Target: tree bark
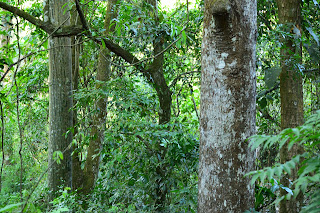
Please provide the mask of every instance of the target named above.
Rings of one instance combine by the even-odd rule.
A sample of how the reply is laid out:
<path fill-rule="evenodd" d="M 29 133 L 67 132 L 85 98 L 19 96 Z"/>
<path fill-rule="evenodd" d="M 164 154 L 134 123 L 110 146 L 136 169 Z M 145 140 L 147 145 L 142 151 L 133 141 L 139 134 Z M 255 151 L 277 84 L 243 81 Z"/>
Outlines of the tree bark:
<path fill-rule="evenodd" d="M 61 185 L 71 187 L 72 176 L 71 175 L 71 149 L 72 135 L 71 131 L 67 132 L 73 126 L 72 111 L 72 70 L 71 43 L 71 39 L 67 37 L 61 38 L 50 38 L 49 41 L 50 48 L 49 55 L 49 146 L 48 150 L 49 158 L 48 183 L 50 192 L 49 196 L 49 200 L 53 199 Z M 55 26 L 61 25 L 70 15 L 68 10 L 65 11 L 62 7 L 68 1 L 62 0 L 47 0 L 45 7 L 48 9 L 45 13 L 45 17 Z M 59 165 L 53 157 L 55 151 L 59 151 L 63 152 L 63 158 Z M 63 24 L 65 26 L 69 25 L 70 19 Z"/>
<path fill-rule="evenodd" d="M 164 58 L 163 49 L 164 39 L 162 34 L 155 37 L 156 38 L 153 44 L 155 58 L 150 66 L 147 70 L 146 75 L 145 75 L 149 81 L 149 82 L 154 88 L 156 90 L 160 105 L 158 114 L 159 118 L 159 124 L 164 124 L 169 122 L 171 118 L 172 93 L 166 82 L 163 71 Z M 158 10 L 157 0 L 145 0 L 148 4 L 152 5 L 154 11 L 151 11 L 151 15 L 154 19 L 156 25 L 159 25 Z"/>
<path fill-rule="evenodd" d="M 76 142 L 72 144 L 72 152 L 73 150 L 72 157 L 72 190 L 76 190 L 82 187 L 83 179 L 83 171 L 81 168 L 81 152 L 79 149 L 79 144 L 75 138 Z M 71 36 L 72 52 L 72 81 L 73 91 L 77 91 L 78 90 L 79 80 L 79 58 L 82 45 L 80 44 L 81 38 L 81 36 L 73 36 L 72 38 Z M 78 133 L 77 118 L 77 111 L 74 106 L 76 106 L 76 101 L 73 100 L 73 129 L 74 129 L 73 133 L 75 137 Z M 78 13 L 72 13 L 71 16 L 71 25 L 81 25 Z M 72 10 L 76 10 L 74 6 Z"/>
<path fill-rule="evenodd" d="M 88 194 L 94 187 L 98 174 L 99 170 L 100 158 L 100 154 L 102 146 L 104 139 L 104 135 L 106 127 L 105 117 L 107 113 L 107 97 L 98 97 L 95 107 L 95 114 L 93 118 L 93 123 L 91 129 L 91 138 L 88 146 L 86 163 L 84 171 L 84 179 L 83 190 L 84 194 Z M 103 87 L 104 82 L 108 81 L 110 74 L 110 64 L 111 58 L 110 51 L 101 45 L 100 50 L 96 80 L 96 89 L 101 89 L 102 85 Z M 105 27 L 104 36 L 106 36 L 115 29 L 115 24 L 110 28 L 113 19 L 117 16 L 117 12 L 116 7 L 117 0 L 109 0 L 106 13 L 104 28 Z"/>
<path fill-rule="evenodd" d="M 3 53 L 7 53 L 8 51 L 7 52 L 8 48 L 7 45 L 8 45 L 10 41 L 10 35 L 9 37 L 10 30 L 9 32 L 11 21 L 12 23 L 12 18 L 10 17 L 9 21 L 5 18 L 7 18 L 5 15 L 3 18 L 2 16 L 1 22 L 3 30 L 7 32 L 9 34 L 7 35 L 0 35 L 0 48 L 6 48 L 6 51 L 3 51 Z M 8 67 L 8 65 L 6 64 L 4 64 L 3 73 L 5 73 L 7 71 Z"/>
<path fill-rule="evenodd" d="M 255 64 L 256 30 L 256 1 L 233 0 L 229 1 L 225 0 L 218 1 L 206 0 L 204 7 L 204 25 L 202 49 L 201 106 L 200 129 L 200 153 L 198 193 L 198 213 L 223 212 L 242 212 L 254 207 L 254 188 L 250 186 L 249 179 L 242 177 L 248 172 L 254 169 L 255 154 L 249 150 L 246 139 L 255 133 L 255 111 L 256 89 Z"/>
<path fill-rule="evenodd" d="M 294 37 L 300 40 L 301 10 L 300 6 L 301 2 L 300 0 L 277 0 L 279 23 L 283 25 L 283 30 L 292 36 L 287 36 L 282 40 L 283 45 L 281 48 L 281 66 L 282 70 L 280 76 L 280 86 L 281 108 L 281 129 L 292 128 L 296 127 L 304 123 L 303 100 L 302 75 L 297 68 L 297 64 L 301 62 L 301 46 L 300 41 L 294 41 Z M 300 212 L 303 204 L 303 197 L 301 192 L 294 201 L 294 198 L 288 201 L 285 199 L 280 202 L 280 213 L 285 213 L 289 212 L 291 213 Z M 288 152 L 287 143 L 280 149 L 280 162 L 284 163 L 296 155 L 303 152 L 303 148 L 299 146 L 295 146 Z M 285 175 L 281 180 L 281 184 L 290 188 L 290 183 L 289 179 L 293 182 L 297 177 L 297 170 L 294 170 L 291 176 Z M 281 196 L 285 196 L 288 192 L 282 189 L 280 192 Z"/>

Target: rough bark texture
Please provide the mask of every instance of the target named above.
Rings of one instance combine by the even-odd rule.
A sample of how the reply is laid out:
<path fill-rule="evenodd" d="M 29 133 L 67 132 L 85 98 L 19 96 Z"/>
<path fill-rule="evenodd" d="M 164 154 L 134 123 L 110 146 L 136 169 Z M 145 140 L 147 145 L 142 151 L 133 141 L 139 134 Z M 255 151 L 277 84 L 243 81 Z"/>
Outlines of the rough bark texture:
<path fill-rule="evenodd" d="M 282 70 L 280 76 L 281 115 L 281 129 L 289 128 L 293 128 L 303 124 L 304 120 L 303 107 L 303 99 L 302 76 L 298 69 L 295 68 L 295 64 L 300 63 L 300 59 L 296 60 L 297 58 L 301 58 L 301 45 L 299 41 L 295 41 L 288 36 L 282 41 L 283 45 L 281 51 L 281 66 Z M 301 0 L 277 0 L 279 21 L 283 26 L 284 30 L 291 33 L 292 37 L 297 36 L 297 29 L 300 29 L 301 21 L 301 10 L 300 8 Z M 300 193 L 297 198 L 287 201 L 286 199 L 281 201 L 280 206 L 280 213 L 285 213 L 289 212 L 291 213 L 300 212 L 303 202 L 303 197 Z M 280 160 L 282 164 L 303 151 L 302 147 L 295 146 L 288 152 L 287 143 L 280 151 Z M 294 170 L 291 176 L 286 176 L 281 179 L 281 184 L 287 187 L 290 185 L 289 180 L 294 181 L 297 177 L 297 171 Z M 281 196 L 283 196 L 288 193 L 284 190 L 280 190 Z"/>
<path fill-rule="evenodd" d="M 80 154 L 81 154 L 79 150 L 78 141 L 75 141 L 77 142 L 72 144 L 72 152 L 73 150 L 72 159 L 72 190 L 74 190 L 78 189 L 82 187 L 83 179 L 83 171 L 81 168 L 81 163 Z M 79 59 L 81 47 L 80 40 L 81 42 L 81 37 L 76 36 L 72 36 L 74 37 L 71 37 L 72 51 L 72 82 L 73 90 L 76 91 L 78 90 L 79 78 Z M 71 25 L 81 25 L 80 21 L 79 16 L 77 13 L 72 13 L 71 16 Z M 78 131 L 77 122 L 77 112 L 75 109 L 73 112 L 73 123 L 74 135 L 77 135 Z M 75 106 L 77 102 L 73 101 L 73 106 Z M 75 10 L 75 7 L 72 9 Z"/>
<path fill-rule="evenodd" d="M 93 188 L 95 184 L 98 174 L 99 170 L 100 158 L 100 154 L 102 146 L 104 139 L 105 127 L 106 129 L 105 117 L 107 113 L 107 97 L 98 97 L 95 107 L 95 115 L 93 119 L 93 123 L 91 129 L 91 139 L 88 146 L 86 163 L 84 171 L 84 177 L 83 192 L 86 194 L 90 192 Z M 101 45 L 100 50 L 96 80 L 96 88 L 98 89 L 109 79 L 110 73 L 110 64 L 111 58 L 110 51 Z M 110 28 L 111 21 L 117 16 L 116 6 L 117 0 L 109 0 L 106 13 L 104 28 L 105 28 L 104 35 L 107 36 L 110 32 L 114 31 L 115 25 Z"/>
<path fill-rule="evenodd" d="M 201 109 L 200 130 L 200 147 L 198 211 L 199 213 L 222 212 L 241 212 L 254 207 L 254 190 L 249 183 L 249 179 L 242 177 L 248 172 L 254 169 L 254 154 L 249 149 L 245 139 L 255 133 L 255 98 L 256 94 L 255 59 L 256 35 L 256 1 L 233 0 L 229 1 L 213 1 L 205 0 L 204 25 L 202 51 Z"/>
<path fill-rule="evenodd" d="M 53 198 L 60 185 L 71 187 L 71 149 L 67 146 L 71 146 L 72 138 L 72 134 L 71 132 L 66 135 L 67 131 L 72 127 L 72 113 L 71 109 L 72 105 L 72 75 L 71 40 L 70 38 L 65 37 L 63 38 L 51 38 L 49 41 L 50 46 L 49 57 L 49 147 L 48 151 L 49 157 L 49 168 L 48 172 L 49 190 L 52 192 L 49 196 L 50 201 Z M 48 10 L 44 17 L 48 17 L 50 22 L 56 26 L 60 25 L 63 22 L 70 16 L 69 12 L 64 10 L 62 7 L 67 1 L 63 0 L 48 0 L 47 2 Z M 53 158 L 53 154 L 55 151 L 59 151 L 63 152 L 63 158 L 59 165 Z M 68 25 L 70 21 L 66 21 L 65 25 Z"/>

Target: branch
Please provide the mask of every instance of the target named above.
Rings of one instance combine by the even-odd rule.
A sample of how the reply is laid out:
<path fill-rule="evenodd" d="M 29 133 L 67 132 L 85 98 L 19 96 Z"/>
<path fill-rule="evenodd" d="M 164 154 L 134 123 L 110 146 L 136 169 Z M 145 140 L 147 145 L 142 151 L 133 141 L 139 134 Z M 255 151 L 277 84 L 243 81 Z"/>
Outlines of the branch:
<path fill-rule="evenodd" d="M 45 32 L 50 33 L 54 31 L 54 29 L 53 25 L 46 23 L 43 21 L 37 18 L 18 8 L 7 4 L 3 2 L 0 2 L 0 8 L 1 8 L 10 12 L 28 21 L 38 27 L 45 31 Z"/>
<path fill-rule="evenodd" d="M 271 32 L 273 30 L 269 22 L 268 23 L 268 19 L 267 21 L 259 12 L 258 15 L 262 20 L 262 21 Z"/>
<path fill-rule="evenodd" d="M 145 73 L 146 71 L 141 64 L 141 61 L 128 51 L 123 48 L 117 44 L 114 43 L 110 40 L 105 38 L 101 38 L 101 40 L 93 37 L 87 33 L 86 33 L 88 37 L 90 37 L 97 43 L 101 45 L 103 40 L 103 42 L 108 49 L 113 52 L 118 56 L 119 56 L 142 72 Z"/>
<path fill-rule="evenodd" d="M 88 31 L 89 29 L 89 27 L 84 15 L 84 14 L 80 6 L 80 4 L 78 0 L 75 0 L 76 6 L 76 8 L 78 12 L 83 28 Z"/>
<path fill-rule="evenodd" d="M 75 0 L 76 6 L 78 12 L 82 23 L 82 27 L 78 25 L 79 26 L 71 26 L 61 27 L 57 29 L 54 25 L 43 21 L 14 6 L 11 6 L 3 2 L 0 2 L 0 8 L 8 11 L 28 21 L 36 26 L 40 28 L 49 34 L 52 34 L 52 37 L 61 37 L 72 36 L 76 35 L 83 34 L 90 38 L 97 43 L 101 45 L 103 40 L 103 42 L 107 48 L 139 70 L 146 75 L 147 71 L 141 64 L 144 60 L 141 61 L 128 51 L 124 49 L 117 44 L 113 43 L 110 39 L 105 38 L 99 39 L 93 37 L 89 31 L 89 27 L 82 11 L 78 0 Z M 165 49 L 159 53 L 152 58 L 156 58 L 159 54 L 160 55 L 171 47 L 178 39 L 175 41 Z M 14 64 L 12 64 L 8 70 L 10 70 Z M 1 78 L 0 82 L 4 79 Z M 4 73 L 6 74 L 2 76 L 4 76 L 8 73 Z"/>
<path fill-rule="evenodd" d="M 83 34 L 84 30 L 82 26 L 80 25 L 71 25 L 69 26 L 65 26 L 61 27 L 57 30 L 55 32 L 53 31 L 52 37 L 63 37 L 76 36 L 82 34 Z"/>
<path fill-rule="evenodd" d="M 72 36 L 80 34 L 85 30 L 80 25 L 78 26 L 71 26 L 61 27 L 57 30 L 55 26 L 51 23 L 45 22 L 37 18 L 18 8 L 7 4 L 3 2 L 0 2 L 0 8 L 1 8 L 10 12 L 22 18 L 36 26 L 43 30 L 47 33 L 52 35 L 52 37 L 61 37 Z"/>
<path fill-rule="evenodd" d="M 75 0 L 76 5 L 76 9 L 78 12 L 83 28 L 84 29 L 86 30 L 86 36 L 87 36 L 100 45 L 103 43 L 104 43 L 107 48 L 111 51 L 115 53 L 116 55 L 121 57 L 122 58 L 127 62 L 133 65 L 139 70 L 144 73 L 147 71 L 142 67 L 140 63 L 141 63 L 140 60 L 133 55 L 128 51 L 124 49 L 118 45 L 114 43 L 109 39 L 105 38 L 101 38 L 101 40 L 97 38 L 94 38 L 89 31 L 89 27 L 88 23 L 80 6 L 80 4 L 78 0 Z"/>
<path fill-rule="evenodd" d="M 280 85 L 278 82 L 274 87 L 268 90 L 266 90 L 259 92 L 256 98 L 257 100 L 262 97 L 268 94 L 269 93 L 273 92 L 273 91 L 278 89 Z"/>
<path fill-rule="evenodd" d="M 201 71 L 195 70 L 197 71 L 192 71 L 183 73 L 177 76 L 172 82 L 169 87 L 172 88 L 170 87 L 174 87 L 178 80 L 182 78 L 182 76 L 191 74 L 196 73 L 201 73 Z"/>
<path fill-rule="evenodd" d="M 262 117 L 266 119 L 271 121 L 278 126 L 279 126 L 279 125 L 278 121 L 271 116 L 267 111 L 263 111 L 258 105 L 256 107 L 258 111 L 262 114 Z"/>

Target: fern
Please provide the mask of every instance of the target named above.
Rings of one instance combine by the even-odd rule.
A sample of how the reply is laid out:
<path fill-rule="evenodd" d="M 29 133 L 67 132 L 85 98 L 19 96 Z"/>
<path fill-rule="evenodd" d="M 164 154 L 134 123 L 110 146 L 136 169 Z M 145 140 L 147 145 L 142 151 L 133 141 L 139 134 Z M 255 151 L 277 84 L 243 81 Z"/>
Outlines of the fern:
<path fill-rule="evenodd" d="M 245 176 L 252 176 L 251 180 L 251 184 L 254 184 L 258 179 L 262 183 L 268 182 L 273 183 L 282 176 L 286 174 L 291 174 L 292 169 L 299 169 L 298 172 L 299 177 L 290 184 L 290 186 L 284 186 L 280 184 L 279 187 L 287 191 L 286 197 L 279 197 L 274 201 L 277 203 L 286 198 L 288 199 L 295 198 L 301 191 L 307 199 L 307 205 L 302 210 L 303 213 L 318 212 L 320 207 L 320 130 L 320 111 L 317 111 L 315 114 L 311 115 L 303 125 L 296 128 L 289 128 L 282 131 L 277 135 L 256 135 L 251 137 L 249 145 L 253 151 L 260 146 L 263 149 L 268 149 L 275 145 L 278 145 L 280 149 L 289 139 L 288 148 L 288 153 L 294 144 L 304 147 L 305 152 L 303 154 L 294 156 L 293 158 L 282 164 L 278 163 L 273 166 L 250 172 Z"/>

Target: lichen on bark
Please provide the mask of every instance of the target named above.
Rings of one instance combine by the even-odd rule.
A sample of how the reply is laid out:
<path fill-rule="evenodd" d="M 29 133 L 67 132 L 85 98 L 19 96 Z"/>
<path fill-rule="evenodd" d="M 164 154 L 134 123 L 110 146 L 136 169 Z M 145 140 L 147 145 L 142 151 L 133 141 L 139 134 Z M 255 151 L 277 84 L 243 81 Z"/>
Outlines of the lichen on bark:
<path fill-rule="evenodd" d="M 244 140 L 255 133 L 255 59 L 256 27 L 256 1 L 237 1 L 205 1 L 204 28 L 202 50 L 201 108 L 200 131 L 200 147 L 198 212 L 242 212 L 254 206 L 254 191 L 249 183 L 249 179 L 242 176 L 254 168 L 254 155 L 249 149 Z M 217 5 L 222 5 L 220 10 Z"/>

